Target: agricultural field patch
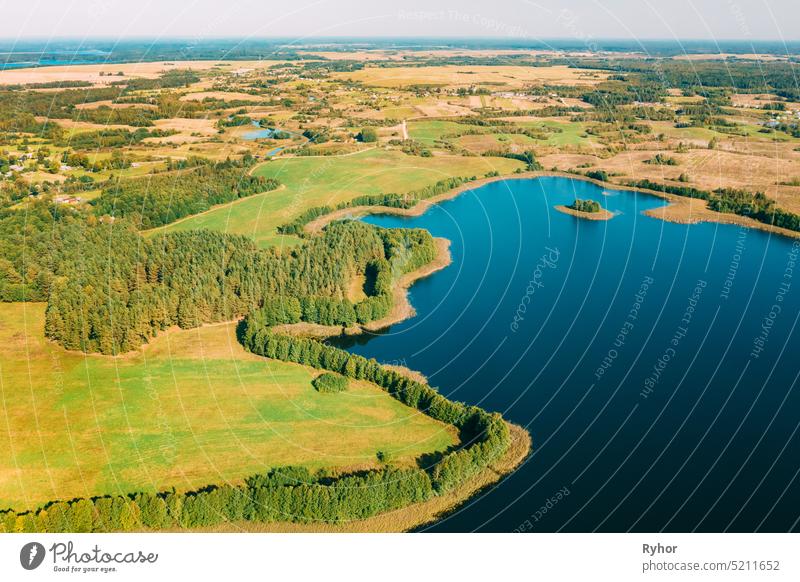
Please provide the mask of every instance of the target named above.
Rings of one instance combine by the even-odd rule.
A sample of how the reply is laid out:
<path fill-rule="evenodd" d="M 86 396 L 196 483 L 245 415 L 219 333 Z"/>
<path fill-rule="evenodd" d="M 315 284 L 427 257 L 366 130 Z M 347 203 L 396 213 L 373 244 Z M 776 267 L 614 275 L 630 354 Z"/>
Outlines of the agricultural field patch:
<path fill-rule="evenodd" d="M 389 451 L 402 463 L 409 463 L 420 454 L 444 449 L 456 441 L 453 429 L 401 404 L 372 384 L 353 380 L 347 393 L 321 396 L 310 383 L 319 372 L 300 365 L 268 360 L 247 353 L 236 340 L 234 323 L 164 333 L 143 349 L 123 356 L 110 357 L 69 352 L 43 339 L 44 304 L 4 304 L 0 305 L 0 381 L 7 429 L 0 435 L 0 507 L 28 508 L 49 500 L 105 494 L 192 488 L 212 483 L 238 482 L 250 474 L 275 466 L 291 464 L 312 467 L 377 467 L 376 451 Z"/>

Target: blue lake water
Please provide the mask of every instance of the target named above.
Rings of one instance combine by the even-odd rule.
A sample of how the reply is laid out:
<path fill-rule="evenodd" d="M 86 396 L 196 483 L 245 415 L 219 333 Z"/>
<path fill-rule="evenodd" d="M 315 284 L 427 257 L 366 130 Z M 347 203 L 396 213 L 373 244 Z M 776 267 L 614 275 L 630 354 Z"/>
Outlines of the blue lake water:
<path fill-rule="evenodd" d="M 418 316 L 346 347 L 363 355 L 421 370 L 447 396 L 496 411 L 532 432 L 534 453 L 516 473 L 427 530 L 440 531 L 797 531 L 800 514 L 799 353 L 800 283 L 793 280 L 798 247 L 792 240 L 729 224 L 679 225 L 643 216 L 642 211 L 664 204 L 660 199 L 636 193 L 605 191 L 590 183 L 562 178 L 494 182 L 431 208 L 424 216 L 408 219 L 385 216 L 367 217 L 369 223 L 393 227 L 421 227 L 452 241 L 453 265 L 413 285 L 410 296 Z M 554 211 L 553 205 L 571 203 L 575 197 L 596 199 L 618 216 L 609 221 L 588 221 Z"/>
<path fill-rule="evenodd" d="M 254 130 L 242 134 L 242 139 L 249 140 L 263 139 L 267 139 L 272 138 L 276 130 L 269 128 L 262 128 Z M 260 127 L 257 121 L 252 123 L 256 127 Z"/>
<path fill-rule="evenodd" d="M 59 50 L 29 51 L 18 51 L 0 52 L 0 70 L 33 67 L 89 64 L 102 63 L 114 63 L 110 58 L 112 53 L 93 49 L 89 50 L 64 51 Z"/>

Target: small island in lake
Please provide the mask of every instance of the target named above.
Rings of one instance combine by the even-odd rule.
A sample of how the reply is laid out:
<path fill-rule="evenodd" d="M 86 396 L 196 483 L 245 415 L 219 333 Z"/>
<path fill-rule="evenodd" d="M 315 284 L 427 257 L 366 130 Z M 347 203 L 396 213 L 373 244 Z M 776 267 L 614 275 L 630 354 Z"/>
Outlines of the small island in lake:
<path fill-rule="evenodd" d="M 558 211 L 582 218 L 593 220 L 608 220 L 613 218 L 614 214 L 607 210 L 601 207 L 600 203 L 591 199 L 583 200 L 576 198 L 574 202 L 569 206 L 561 205 L 554 206 Z"/>

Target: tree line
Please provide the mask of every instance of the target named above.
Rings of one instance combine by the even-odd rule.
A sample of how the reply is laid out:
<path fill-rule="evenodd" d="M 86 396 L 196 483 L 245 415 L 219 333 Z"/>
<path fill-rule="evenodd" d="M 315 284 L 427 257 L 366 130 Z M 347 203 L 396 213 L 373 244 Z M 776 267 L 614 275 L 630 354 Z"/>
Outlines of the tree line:
<path fill-rule="evenodd" d="M 213 485 L 185 493 L 173 491 L 157 493 L 141 492 L 125 495 L 84 498 L 48 503 L 38 510 L 25 512 L 0 511 L 0 531 L 39 533 L 67 532 L 72 533 L 134 531 L 144 529 L 190 528 L 207 527 L 227 522 L 259 522 L 336 523 L 362 519 L 431 498 L 432 486 L 429 476 L 421 469 L 388 467 L 378 470 L 330 477 L 325 471 L 314 473 L 299 467 L 285 467 L 249 477 L 243 485 Z"/>

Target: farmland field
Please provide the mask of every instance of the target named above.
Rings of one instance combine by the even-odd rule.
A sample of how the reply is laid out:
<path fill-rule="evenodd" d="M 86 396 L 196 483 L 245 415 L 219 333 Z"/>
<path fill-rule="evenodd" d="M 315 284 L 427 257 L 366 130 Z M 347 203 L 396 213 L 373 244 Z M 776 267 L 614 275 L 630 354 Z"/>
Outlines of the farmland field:
<path fill-rule="evenodd" d="M 166 231 L 179 231 L 203 228 L 253 237 L 260 246 L 271 246 L 292 240 L 276 233 L 276 228 L 311 207 L 336 204 L 363 195 L 395 192 L 402 193 L 421 188 L 451 176 L 480 176 L 494 170 L 507 174 L 524 165 L 516 160 L 442 155 L 429 158 L 409 156 L 401 152 L 373 149 L 356 154 L 340 157 L 327 156 L 278 159 L 261 165 L 254 171 L 257 175 L 278 179 L 286 188 L 253 196 L 171 225 Z"/>
<path fill-rule="evenodd" d="M 352 381 L 349 391 L 334 395 L 317 393 L 310 383 L 317 371 L 303 366 L 264 359 L 245 352 L 235 338 L 234 323 L 165 333 L 140 351 L 116 358 L 67 352 L 42 337 L 44 306 L 40 304 L 0 304 L 0 393 L 3 405 L 0 457 L 0 507 L 29 508 L 50 500 L 93 495 L 199 487 L 211 483 L 235 482 L 269 467 L 293 464 L 314 467 L 376 467 L 376 452 L 387 451 L 403 464 L 423 453 L 441 450 L 456 442 L 453 429 L 401 404 L 372 384 Z"/>
<path fill-rule="evenodd" d="M 406 85 L 457 86 L 478 83 L 497 83 L 511 87 L 522 87 L 526 83 L 533 81 L 547 82 L 554 84 L 563 83 L 594 84 L 606 77 L 606 73 L 563 66 L 536 68 L 500 65 L 488 67 L 454 66 L 375 68 L 364 69 L 360 71 L 336 74 L 339 78 L 355 80 L 369 86 L 384 87 L 400 87 Z"/>

